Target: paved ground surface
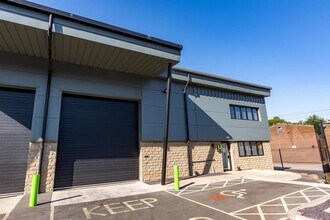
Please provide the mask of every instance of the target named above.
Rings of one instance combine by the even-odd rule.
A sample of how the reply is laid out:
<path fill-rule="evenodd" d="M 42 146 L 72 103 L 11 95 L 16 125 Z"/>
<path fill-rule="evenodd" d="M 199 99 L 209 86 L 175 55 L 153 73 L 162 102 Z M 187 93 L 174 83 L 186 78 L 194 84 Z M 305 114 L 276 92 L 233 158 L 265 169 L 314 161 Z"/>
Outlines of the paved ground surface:
<path fill-rule="evenodd" d="M 330 188 L 320 184 L 298 183 L 271 182 L 246 178 L 234 178 L 222 181 L 212 182 L 196 185 L 188 185 L 179 191 L 169 190 L 158 192 L 154 192 L 116 198 L 103 199 L 96 201 L 85 202 L 74 204 L 50 205 L 51 197 L 46 194 L 41 202 L 42 204 L 35 208 L 27 208 L 27 199 L 24 197 L 17 206 L 10 214 L 8 219 L 100 219 L 142 219 L 199 220 L 226 219 L 286 219 L 286 214 L 288 210 L 301 205 L 330 194 Z"/>
<path fill-rule="evenodd" d="M 306 204 L 301 205 L 295 208 L 290 210 L 288 214 L 288 218 L 293 219 L 302 219 L 300 220 L 307 219 L 313 219 L 326 220 L 330 219 L 330 195 L 328 195 L 322 197 L 318 199 L 316 199 Z"/>
<path fill-rule="evenodd" d="M 301 175 L 301 178 L 297 179 L 299 181 L 309 182 L 322 183 L 325 181 L 323 179 L 324 175 L 323 170 L 321 164 L 317 164 L 299 163 L 284 163 L 284 170 L 287 171 L 299 174 Z M 274 163 L 274 170 L 282 170 L 282 167 L 280 163 Z"/>
<path fill-rule="evenodd" d="M 8 195 L 0 197 L 0 219 L 1 219 L 5 218 L 8 213 L 16 206 L 23 196 L 23 195 Z"/>
<path fill-rule="evenodd" d="M 330 219 L 330 213 L 328 210 L 330 206 L 330 200 L 327 200 L 327 201 L 315 206 L 311 207 L 305 208 L 299 211 L 301 212 L 302 216 L 306 216 L 306 217 L 318 219 L 322 220 L 326 220 Z"/>
<path fill-rule="evenodd" d="M 39 205 L 33 208 L 28 208 L 29 206 L 29 198 L 28 196 L 24 196 L 19 202 L 16 206 L 5 218 L 7 220 L 16 220 L 20 219 L 33 220 L 45 219 L 49 220 L 50 218 L 50 210 L 51 193 L 43 193 L 45 194 L 40 194 L 38 198 L 38 203 Z"/>
<path fill-rule="evenodd" d="M 196 177 L 189 178 L 185 178 L 180 181 L 182 186 L 187 185 L 197 185 L 209 183 L 229 180 L 235 178 L 247 178 L 263 180 L 271 180 L 275 179 L 281 181 L 290 181 L 300 179 L 302 176 L 299 174 L 291 172 L 286 172 L 275 170 L 245 170 L 243 171 L 231 171 L 223 173 L 219 175 L 204 175 Z M 156 186 L 163 190 L 171 189 L 175 188 L 173 183 L 167 184 L 165 186 L 161 186 L 158 182 Z"/>
<path fill-rule="evenodd" d="M 322 165 L 321 163 L 317 164 L 313 163 L 288 163 L 284 162 L 283 164 L 286 169 L 304 170 L 317 171 L 323 171 L 322 169 Z M 277 167 L 281 167 L 281 163 L 274 163 L 274 166 Z"/>
<path fill-rule="evenodd" d="M 86 202 L 98 200 L 128 196 L 149 193 L 153 192 L 162 191 L 159 188 L 139 181 L 126 181 L 122 182 L 100 186 L 84 188 L 72 189 L 56 191 L 52 194 L 52 205 L 55 206 L 70 204 Z M 120 190 L 117 189 L 120 188 Z"/>

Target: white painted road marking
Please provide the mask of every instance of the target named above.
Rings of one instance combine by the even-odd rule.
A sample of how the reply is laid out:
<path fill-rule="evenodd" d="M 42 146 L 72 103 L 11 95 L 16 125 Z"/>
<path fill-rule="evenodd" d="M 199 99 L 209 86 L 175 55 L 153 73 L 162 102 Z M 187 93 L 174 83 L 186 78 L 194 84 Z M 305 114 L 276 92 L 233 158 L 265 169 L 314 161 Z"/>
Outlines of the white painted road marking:
<path fill-rule="evenodd" d="M 220 194 L 223 195 L 228 196 L 232 196 L 230 197 L 235 196 L 237 198 L 241 199 L 245 199 L 244 195 L 247 194 L 246 189 L 241 189 L 239 190 L 229 190 L 221 191 Z"/>
<path fill-rule="evenodd" d="M 227 212 L 185 197 L 186 194 L 188 194 L 210 190 L 214 190 L 220 188 L 228 187 L 245 183 L 243 178 L 239 183 L 235 182 L 240 179 L 235 179 L 231 180 L 225 181 L 223 185 L 218 187 L 212 187 L 212 184 L 217 184 L 215 183 L 207 184 L 199 189 L 187 192 L 188 190 L 183 193 L 176 194 L 169 191 L 167 192 L 192 202 L 209 208 L 223 213 L 231 216 L 237 218 L 245 220 L 244 216 L 254 216 L 258 217 L 262 220 L 267 219 L 267 216 L 278 216 L 282 220 L 287 220 L 286 215 L 289 210 L 292 206 L 296 206 L 307 203 L 307 202 L 319 197 L 330 194 L 330 192 L 328 192 L 324 189 L 320 188 L 317 186 L 311 186 L 307 188 L 300 190 L 275 198 L 265 202 L 248 207 L 232 212 Z M 245 188 L 240 190 L 224 190 L 219 193 L 226 196 L 238 196 L 235 198 L 243 198 L 246 193 Z M 267 207 L 271 208 L 272 207 L 283 207 L 283 211 L 267 212 L 262 207 Z M 301 203 L 293 202 L 290 203 L 284 199 L 289 199 L 292 198 L 300 198 L 305 201 Z M 258 212 L 249 212 L 248 210 L 253 209 L 251 208 L 255 208 Z M 279 203 L 277 204 L 271 203 L 279 199 Z M 322 193 L 322 195 L 316 195 L 318 191 Z M 258 180 L 246 181 L 249 182 L 257 181 Z M 316 194 L 309 194 L 316 191 Z M 266 182 L 268 181 L 262 180 Z"/>
<path fill-rule="evenodd" d="M 247 216 L 258 216 L 263 220 L 263 219 L 267 219 L 267 216 L 274 216 L 279 215 L 286 216 L 286 215 L 289 210 L 288 206 L 298 206 L 304 204 L 312 200 L 309 198 L 314 198 L 316 195 L 307 195 L 310 192 L 323 192 L 323 195 L 317 195 L 317 196 L 317 197 L 321 197 L 329 194 L 324 190 L 318 187 L 309 187 L 304 189 L 293 192 L 282 196 L 265 202 L 241 209 L 231 213 L 232 214 L 238 216 L 236 215 L 242 216 L 246 215 Z M 278 207 L 283 207 L 284 211 L 285 212 L 280 212 L 268 213 L 263 211 L 261 207 L 273 207 L 271 206 Z M 300 198 L 304 200 L 304 202 L 300 203 L 289 203 L 285 200 L 287 199 L 291 199 L 292 198 Z M 252 209 L 257 207 L 258 213 L 252 212 L 247 211 Z M 279 204 L 273 204 L 271 203 L 277 200 L 281 201 L 280 202 Z M 301 196 L 293 196 L 291 195 L 296 195 L 294 194 L 298 194 Z M 287 219 L 286 217 L 283 217 L 282 220 Z"/>
<path fill-rule="evenodd" d="M 194 218 L 189 218 L 189 220 L 214 220 L 212 218 L 204 217 L 192 217 Z"/>
<path fill-rule="evenodd" d="M 109 212 L 111 215 L 121 214 L 122 213 L 132 212 L 140 210 L 152 208 L 154 207 L 153 203 L 157 202 L 157 199 L 153 198 L 143 198 L 145 199 L 133 200 L 119 202 L 96 206 L 91 209 L 89 209 L 86 207 L 82 208 L 86 218 L 89 219 L 93 217 L 91 216 L 101 216 L 103 217 L 108 215 Z M 105 208 L 108 212 L 104 212 L 104 208 Z"/>
<path fill-rule="evenodd" d="M 238 216 L 236 216 L 232 214 L 222 210 L 207 205 L 196 201 L 185 197 L 179 196 L 169 191 L 164 191 L 167 192 L 175 196 L 186 200 L 202 206 L 206 207 L 219 212 L 223 213 L 238 219 L 245 220 L 245 219 Z"/>
<path fill-rule="evenodd" d="M 178 192 L 177 191 L 167 190 L 167 191 L 177 195 L 185 195 L 199 192 L 204 191 L 212 190 L 217 189 L 234 186 L 246 183 L 254 182 L 258 180 L 254 180 L 242 178 L 234 178 L 226 181 L 214 182 L 206 184 L 198 185 L 193 185 L 185 187 L 184 189 Z M 219 183 L 219 186 L 214 187 L 214 185 L 218 185 Z M 199 189 L 195 189 L 196 187 L 200 187 Z"/>

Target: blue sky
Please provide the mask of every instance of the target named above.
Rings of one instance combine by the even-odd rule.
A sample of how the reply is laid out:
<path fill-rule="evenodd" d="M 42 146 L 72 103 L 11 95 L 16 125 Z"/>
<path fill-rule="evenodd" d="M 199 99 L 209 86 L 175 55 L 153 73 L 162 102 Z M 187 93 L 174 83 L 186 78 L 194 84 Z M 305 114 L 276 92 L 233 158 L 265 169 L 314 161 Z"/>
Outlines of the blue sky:
<path fill-rule="evenodd" d="M 325 0 L 208 0 L 195 1 L 191 0 L 169 0 L 163 1 L 149 0 L 34 0 L 34 2 L 52 7 L 128 29 L 166 40 L 182 44 L 184 48 L 179 66 L 255 83 L 266 85 L 273 88 L 271 97 L 266 99 L 269 118 L 278 115 L 290 121 L 304 120 L 308 115 L 315 113 L 326 118 L 330 118 L 330 1 Z"/>

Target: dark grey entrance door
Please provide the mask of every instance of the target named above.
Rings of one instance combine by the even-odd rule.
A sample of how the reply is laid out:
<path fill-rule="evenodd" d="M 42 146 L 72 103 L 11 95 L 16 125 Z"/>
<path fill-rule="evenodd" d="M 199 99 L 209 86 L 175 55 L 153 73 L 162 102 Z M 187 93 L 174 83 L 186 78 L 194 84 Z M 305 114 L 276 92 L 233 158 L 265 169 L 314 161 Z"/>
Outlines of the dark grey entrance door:
<path fill-rule="evenodd" d="M 63 95 L 62 100 L 60 124 L 58 147 L 55 178 L 55 188 L 69 187 L 83 185 L 104 183 L 117 181 L 132 180 L 138 179 L 139 169 L 138 134 L 138 103 L 131 101 L 125 101 L 73 95 Z"/>
<path fill-rule="evenodd" d="M 222 152 L 223 162 L 224 170 L 227 171 L 232 170 L 231 163 L 230 147 L 228 142 L 226 142 L 222 143 L 224 142 L 221 143 L 222 147 Z"/>
<path fill-rule="evenodd" d="M 16 89 L 0 88 L 0 194 L 8 193 L 23 192 L 24 188 L 27 165 L 28 158 L 29 144 L 31 129 L 34 104 L 35 91 Z"/>

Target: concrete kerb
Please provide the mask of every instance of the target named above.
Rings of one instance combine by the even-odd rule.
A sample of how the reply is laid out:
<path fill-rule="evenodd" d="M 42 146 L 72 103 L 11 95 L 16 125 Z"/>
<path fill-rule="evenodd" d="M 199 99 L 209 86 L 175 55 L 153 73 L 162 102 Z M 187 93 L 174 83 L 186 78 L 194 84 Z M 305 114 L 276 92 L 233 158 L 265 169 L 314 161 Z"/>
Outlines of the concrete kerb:
<path fill-rule="evenodd" d="M 325 202 L 330 199 L 330 195 L 328 195 L 321 198 L 315 200 L 306 204 L 302 205 L 288 211 L 287 217 L 291 220 L 314 220 L 312 219 L 301 215 L 301 213 L 299 211 L 299 210 L 310 207 L 316 206 Z M 324 187 L 325 183 L 323 186 Z"/>

